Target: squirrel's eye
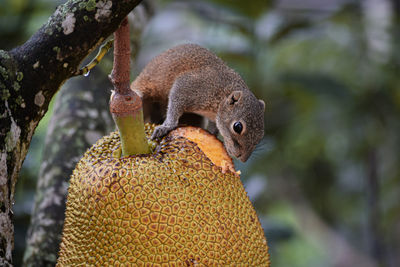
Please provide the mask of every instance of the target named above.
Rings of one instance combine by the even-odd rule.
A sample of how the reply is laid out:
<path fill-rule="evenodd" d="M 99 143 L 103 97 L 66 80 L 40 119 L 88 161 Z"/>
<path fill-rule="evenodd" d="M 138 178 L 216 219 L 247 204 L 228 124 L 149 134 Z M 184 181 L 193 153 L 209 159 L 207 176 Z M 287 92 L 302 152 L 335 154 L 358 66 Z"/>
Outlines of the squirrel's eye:
<path fill-rule="evenodd" d="M 236 133 L 240 134 L 242 131 L 243 130 L 243 126 L 241 122 L 235 122 L 233 125 L 233 129 Z"/>

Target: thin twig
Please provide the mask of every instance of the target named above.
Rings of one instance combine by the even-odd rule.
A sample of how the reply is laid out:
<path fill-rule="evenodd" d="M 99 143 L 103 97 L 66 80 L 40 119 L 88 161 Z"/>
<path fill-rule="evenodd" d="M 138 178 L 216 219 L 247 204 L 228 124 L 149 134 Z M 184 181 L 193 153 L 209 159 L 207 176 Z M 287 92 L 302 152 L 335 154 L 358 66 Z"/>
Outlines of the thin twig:
<path fill-rule="evenodd" d="M 129 85 L 130 83 L 130 48 L 129 27 L 128 20 L 126 17 L 122 22 L 118 30 L 114 34 L 114 62 L 112 72 L 110 76 L 110 79 L 113 84 L 115 92 L 120 94 L 125 95 L 129 93 L 130 89 Z"/>

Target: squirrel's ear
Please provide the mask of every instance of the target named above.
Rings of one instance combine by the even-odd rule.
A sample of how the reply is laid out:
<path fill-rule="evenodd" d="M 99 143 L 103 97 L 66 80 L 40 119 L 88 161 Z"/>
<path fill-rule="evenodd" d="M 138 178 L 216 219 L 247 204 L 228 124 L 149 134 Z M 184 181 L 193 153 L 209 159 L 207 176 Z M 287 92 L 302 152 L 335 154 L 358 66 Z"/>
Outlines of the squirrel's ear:
<path fill-rule="evenodd" d="M 263 111 L 265 111 L 265 102 L 264 101 L 259 99 L 260 104 L 262 105 Z"/>
<path fill-rule="evenodd" d="M 239 101 L 242 95 L 242 91 L 234 91 L 228 96 L 227 100 L 230 105 L 234 105 L 235 103 Z"/>

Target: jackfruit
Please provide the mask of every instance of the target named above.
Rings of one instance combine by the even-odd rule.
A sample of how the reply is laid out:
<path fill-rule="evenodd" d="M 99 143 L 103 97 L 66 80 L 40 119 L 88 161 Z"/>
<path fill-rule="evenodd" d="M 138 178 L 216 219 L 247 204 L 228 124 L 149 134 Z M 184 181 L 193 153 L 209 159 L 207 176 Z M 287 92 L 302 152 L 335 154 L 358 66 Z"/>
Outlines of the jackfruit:
<path fill-rule="evenodd" d="M 267 242 L 255 211 L 241 183 L 239 174 L 234 171 L 234 167 L 221 142 L 212 135 L 203 130 L 191 127 L 176 130 L 156 144 L 153 154 L 113 158 L 113 152 L 120 147 L 119 135 L 116 131 L 101 139 L 87 151 L 76 167 L 70 181 L 63 234 L 57 266 L 65 266 L 90 265 L 95 266 L 197 266 L 269 266 L 269 258 Z M 149 139 L 154 129 L 154 125 L 145 125 L 146 134 Z"/>

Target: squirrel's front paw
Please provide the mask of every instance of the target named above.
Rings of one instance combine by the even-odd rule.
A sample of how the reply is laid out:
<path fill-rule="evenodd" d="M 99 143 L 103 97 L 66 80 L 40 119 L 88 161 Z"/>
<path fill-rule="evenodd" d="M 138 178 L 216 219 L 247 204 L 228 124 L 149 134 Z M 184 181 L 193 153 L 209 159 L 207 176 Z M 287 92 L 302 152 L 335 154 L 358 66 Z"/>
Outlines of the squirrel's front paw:
<path fill-rule="evenodd" d="M 151 137 L 152 140 L 156 139 L 160 139 L 166 135 L 172 130 L 175 128 L 173 126 L 172 128 L 170 127 L 161 125 L 156 127 Z"/>

